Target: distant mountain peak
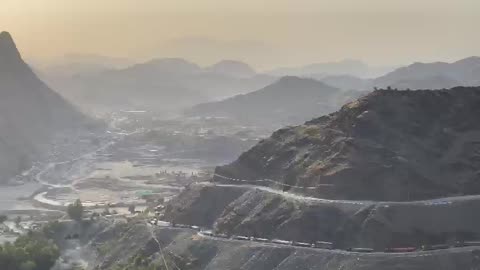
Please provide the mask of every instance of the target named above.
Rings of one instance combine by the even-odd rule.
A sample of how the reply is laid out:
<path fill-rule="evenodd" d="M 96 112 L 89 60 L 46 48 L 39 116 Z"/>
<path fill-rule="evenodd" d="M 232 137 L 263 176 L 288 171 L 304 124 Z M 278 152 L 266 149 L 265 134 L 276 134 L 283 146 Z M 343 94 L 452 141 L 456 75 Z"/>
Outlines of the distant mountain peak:
<path fill-rule="evenodd" d="M 245 63 L 240 61 L 234 60 L 223 60 L 211 66 L 206 68 L 207 71 L 215 72 L 229 75 L 243 77 L 248 77 L 253 76 L 257 73 L 256 72 L 252 67 Z"/>
<path fill-rule="evenodd" d="M 231 64 L 247 66 L 249 65 L 245 63 L 237 60 L 233 60 L 225 59 L 227 60 L 222 60 L 215 64 L 214 63 L 214 67 L 216 65 Z"/>
<path fill-rule="evenodd" d="M 169 72 L 176 73 L 187 73 L 198 72 L 202 69 L 196 64 L 188 61 L 182 58 L 156 58 L 145 63 L 136 65 L 136 66 L 145 67 L 147 66 L 154 67 L 159 71 Z"/>
<path fill-rule="evenodd" d="M 0 34 L 0 42 L 8 41 L 14 44 L 13 39 L 10 33 L 5 31 L 2 31 Z"/>
<path fill-rule="evenodd" d="M 12 37 L 9 32 L 1 32 L 0 35 L 0 66 L 3 66 L 7 64 L 12 64 L 12 61 L 17 61 L 21 59 L 21 56 Z"/>
<path fill-rule="evenodd" d="M 469 65 L 478 64 L 476 65 L 480 64 L 480 57 L 478 56 L 473 56 L 469 57 L 459 60 L 453 63 L 456 64 L 465 64 Z"/>
<path fill-rule="evenodd" d="M 157 58 L 152 60 L 151 62 L 154 63 L 168 63 L 170 64 L 175 63 L 187 64 L 191 65 L 194 64 L 190 62 L 185 59 L 176 57 L 172 57 L 168 58 Z"/>
<path fill-rule="evenodd" d="M 394 88 L 405 89 L 436 89 L 451 88 L 457 86 L 479 86 L 480 84 L 479 76 L 480 72 L 480 57 L 476 56 L 471 56 L 452 63 L 448 62 L 414 63 L 408 66 L 397 69 L 385 75 L 374 80 L 374 85 L 378 87 L 385 87 L 390 86 Z"/>
<path fill-rule="evenodd" d="M 295 76 L 283 76 L 274 83 L 274 85 L 290 85 L 301 84 L 306 85 L 306 84 L 310 85 L 321 86 L 327 86 L 326 84 L 318 80 L 317 80 L 310 78 Z"/>

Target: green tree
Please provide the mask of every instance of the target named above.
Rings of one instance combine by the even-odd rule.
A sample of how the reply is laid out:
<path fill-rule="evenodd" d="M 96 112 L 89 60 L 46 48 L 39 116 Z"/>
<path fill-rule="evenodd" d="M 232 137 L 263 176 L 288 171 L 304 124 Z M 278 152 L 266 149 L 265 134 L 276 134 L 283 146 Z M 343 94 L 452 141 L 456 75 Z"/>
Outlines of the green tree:
<path fill-rule="evenodd" d="M 3 223 L 8 220 L 8 217 L 5 215 L 0 215 L 0 223 Z"/>
<path fill-rule="evenodd" d="M 17 226 L 19 226 L 22 220 L 21 216 L 17 216 L 15 220 L 16 227 Z"/>
<path fill-rule="evenodd" d="M 13 244 L 9 243 L 0 246 L 0 263 L 1 269 L 10 270 L 48 270 L 52 268 L 59 256 L 59 251 L 56 245 L 51 241 L 46 238 L 44 234 L 37 232 L 35 233 L 29 233 L 18 238 Z"/>
<path fill-rule="evenodd" d="M 76 221 L 81 221 L 83 217 L 84 209 L 84 208 L 80 199 L 77 199 L 74 203 L 69 205 L 67 208 L 67 212 L 70 218 Z"/>
<path fill-rule="evenodd" d="M 36 264 L 32 261 L 29 260 L 29 261 L 24 262 L 20 264 L 19 269 L 20 270 L 35 270 L 36 268 Z"/>
<path fill-rule="evenodd" d="M 131 205 L 128 207 L 128 211 L 132 214 L 136 213 L 135 212 L 135 207 L 136 209 L 135 205 L 131 204 L 133 205 Z"/>

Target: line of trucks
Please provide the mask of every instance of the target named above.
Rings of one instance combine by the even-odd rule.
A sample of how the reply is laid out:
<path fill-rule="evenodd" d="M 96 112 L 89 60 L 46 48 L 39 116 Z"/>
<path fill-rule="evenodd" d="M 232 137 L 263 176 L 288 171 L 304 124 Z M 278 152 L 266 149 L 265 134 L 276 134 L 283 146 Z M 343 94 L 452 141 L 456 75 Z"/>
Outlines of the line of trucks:
<path fill-rule="evenodd" d="M 263 243 L 270 243 L 282 245 L 286 245 L 309 248 L 314 248 L 331 250 L 335 249 L 333 242 L 317 241 L 310 243 L 277 239 L 271 239 L 235 235 L 231 236 L 224 234 L 216 234 L 210 230 L 202 230 L 199 226 L 195 226 L 180 224 L 176 224 L 170 223 L 171 227 L 191 229 L 198 231 L 202 235 L 211 237 L 244 241 L 251 241 Z M 385 248 L 382 252 L 389 253 L 404 253 L 420 251 L 426 251 L 439 250 L 460 247 L 469 247 L 480 246 L 480 241 L 458 241 L 452 244 L 423 245 L 419 247 L 397 247 Z M 368 253 L 377 252 L 379 251 L 372 248 L 354 247 L 343 249 L 351 252 Z M 155 219 L 149 222 L 153 225 L 158 225 L 158 220 Z"/>

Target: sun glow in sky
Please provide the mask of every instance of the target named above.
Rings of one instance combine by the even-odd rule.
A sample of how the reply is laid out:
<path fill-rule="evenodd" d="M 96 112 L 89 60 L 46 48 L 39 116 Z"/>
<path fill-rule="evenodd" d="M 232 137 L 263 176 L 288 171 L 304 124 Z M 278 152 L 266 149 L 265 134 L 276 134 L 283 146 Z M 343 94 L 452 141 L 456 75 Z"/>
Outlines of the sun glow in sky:
<path fill-rule="evenodd" d="M 333 61 L 349 58 L 360 59 L 378 65 L 408 63 L 412 61 L 449 61 L 472 55 L 480 55 L 480 37 L 477 32 L 480 21 L 480 1 L 476 0 L 258 0 L 47 0 L 2 0 L 0 7 L 0 30 L 11 32 L 25 56 L 32 59 L 53 59 L 69 53 L 84 53 L 126 57 L 139 60 L 157 57 L 184 57 L 202 64 L 207 64 L 226 58 L 246 61 L 260 68 L 268 68 L 279 65 L 298 65 L 315 62 Z"/>

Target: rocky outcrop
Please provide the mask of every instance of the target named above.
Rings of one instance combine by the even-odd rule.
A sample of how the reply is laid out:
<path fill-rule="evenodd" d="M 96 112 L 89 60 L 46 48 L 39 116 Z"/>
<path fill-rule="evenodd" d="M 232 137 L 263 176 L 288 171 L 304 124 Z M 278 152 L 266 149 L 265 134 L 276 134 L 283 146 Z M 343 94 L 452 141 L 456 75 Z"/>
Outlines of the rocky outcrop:
<path fill-rule="evenodd" d="M 234 163 L 216 168 L 217 177 L 215 181 L 231 183 L 223 177 L 248 180 L 270 179 L 285 185 L 296 186 L 292 191 L 326 198 L 395 201 L 405 201 L 466 194 L 480 194 L 480 186 L 478 181 L 480 166 L 480 122 L 476 116 L 480 114 L 480 88 L 466 88 L 460 87 L 449 90 L 433 91 L 400 91 L 380 90 L 347 105 L 335 113 L 315 119 L 299 126 L 281 129 L 243 154 Z M 272 181 L 253 182 L 264 185 L 278 186 Z M 308 190 L 302 187 L 318 188 Z"/>
<path fill-rule="evenodd" d="M 277 238 L 288 240 L 309 242 L 318 240 L 335 242 L 336 232 L 349 217 L 361 208 L 355 207 L 287 199 L 279 195 L 249 188 L 206 186 L 193 186 L 169 202 L 165 214 L 165 219 L 174 223 L 195 225 L 207 228 L 214 228 L 217 232 L 229 235 L 243 235 L 256 237 Z"/>
<path fill-rule="evenodd" d="M 189 187 L 178 196 L 173 199 L 167 206 L 165 213 L 165 219 L 178 224 L 190 224 L 205 227 L 212 227 L 215 222 L 229 204 L 244 193 L 248 191 L 248 188 L 242 188 L 226 187 L 219 189 L 209 186 L 194 186 Z"/>

